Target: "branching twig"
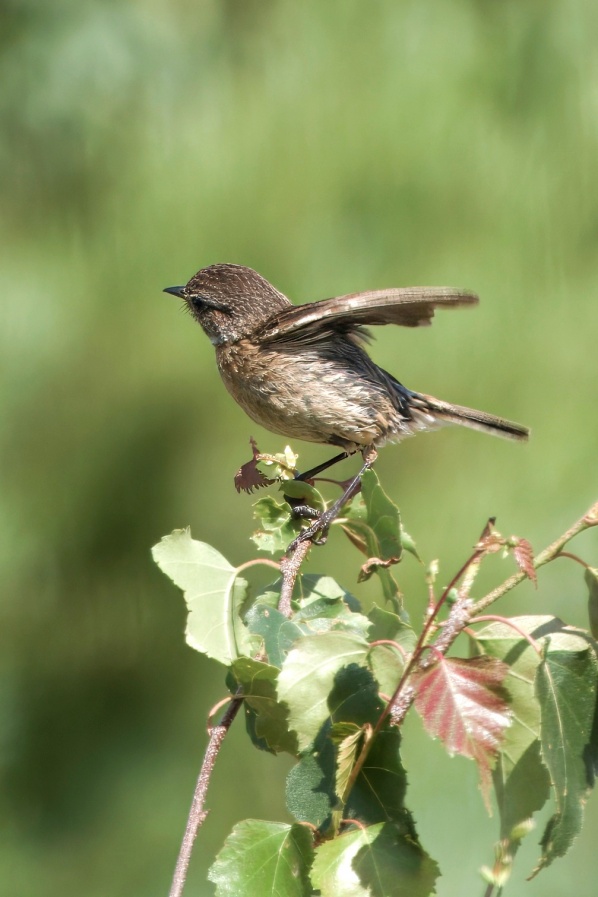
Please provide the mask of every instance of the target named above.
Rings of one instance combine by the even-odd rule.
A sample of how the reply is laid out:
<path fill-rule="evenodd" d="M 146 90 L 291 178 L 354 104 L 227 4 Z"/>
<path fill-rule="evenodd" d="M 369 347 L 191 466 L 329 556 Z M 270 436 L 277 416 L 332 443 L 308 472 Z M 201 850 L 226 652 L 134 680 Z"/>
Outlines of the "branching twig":
<path fill-rule="evenodd" d="M 199 829 L 207 816 L 207 812 L 204 808 L 207 791 L 218 753 L 226 735 L 243 702 L 240 688 L 232 698 L 229 706 L 223 715 L 219 723 L 211 729 L 210 736 L 195 789 L 193 799 L 175 869 L 169 897 L 181 897 L 185 882 L 193 845 Z"/>
<path fill-rule="evenodd" d="M 348 792 L 356 781 L 371 749 L 376 736 L 380 731 L 388 717 L 391 713 L 394 725 L 400 725 L 414 698 L 414 693 L 406 688 L 409 678 L 416 667 L 420 664 L 429 633 L 440 610 L 446 601 L 451 591 L 468 570 L 484 553 L 485 549 L 478 542 L 478 546 L 444 589 L 441 596 L 429 613 L 413 652 L 405 667 L 392 697 L 382 711 L 372 731 L 372 737 L 365 742 L 352 770 L 347 788 Z M 399 702 L 400 696 L 404 699 Z"/>
<path fill-rule="evenodd" d="M 536 569 L 555 559 L 561 552 L 564 546 L 574 537 L 590 527 L 598 525 L 598 501 L 589 510 L 560 537 L 534 559 L 534 565 Z M 526 578 L 526 574 L 521 571 L 512 576 L 495 589 L 489 593 L 475 604 L 472 615 L 478 615 L 499 598 L 505 594 Z"/>
<path fill-rule="evenodd" d="M 483 611 L 522 581 L 529 576 L 523 571 L 519 571 L 508 579 L 477 602 L 471 600 L 457 601 L 453 607 L 445 626 L 434 643 L 436 648 L 445 654 L 458 636 L 474 617 L 480 616 Z M 564 546 L 574 537 L 591 526 L 598 525 L 598 501 L 561 536 L 534 559 L 534 565 L 536 569 L 555 559 L 559 554 Z"/>
<path fill-rule="evenodd" d="M 464 576 L 467 587 L 471 585 L 467 578 L 471 570 L 487 552 L 488 548 L 481 539 L 474 551 L 445 589 L 428 616 L 414 651 L 406 665 L 394 694 L 382 712 L 353 767 L 346 791 L 350 791 L 360 773 L 376 735 L 381 730 L 390 713 L 394 725 L 400 725 L 415 698 L 415 691 L 410 683 L 412 674 L 430 662 L 426 649 L 437 655 L 446 653 L 457 637 L 471 621 L 497 600 L 526 578 L 526 572 L 520 570 L 477 602 L 465 596 L 459 598 L 452 607 L 446 622 L 431 645 L 429 638 L 440 608 L 445 604 L 451 590 Z M 209 742 L 205 752 L 175 870 L 169 897 L 181 897 L 195 838 L 208 813 L 204 808 L 209 783 L 221 745 L 243 702 L 240 688 L 233 697 L 218 725 L 211 729 Z M 279 609 L 286 617 L 291 617 L 293 589 L 301 566 L 312 544 L 309 539 L 298 543 L 293 551 L 283 557 L 279 564 L 282 580 Z M 533 567 L 538 568 L 562 555 L 564 546 L 575 536 L 590 527 L 598 525 L 598 502 L 558 539 L 535 558 Z M 495 887 L 490 884 L 486 894 L 491 895 Z M 269 561 L 268 566 L 276 566 L 275 562 Z M 253 566 L 253 561 L 241 567 Z"/>
<path fill-rule="evenodd" d="M 181 897 L 185 883 L 193 846 L 197 834 L 207 815 L 204 805 L 209 784 L 219 750 L 226 735 L 243 702 L 242 693 L 240 687 L 222 717 L 220 723 L 212 728 L 197 782 L 170 890 L 169 897 Z M 278 609 L 288 617 L 292 614 L 292 595 L 296 579 L 301 565 L 311 546 L 311 542 L 307 541 L 299 543 L 294 551 L 288 556 L 283 557 L 279 565 L 273 561 L 261 559 L 249 561 L 238 568 L 237 573 L 247 568 L 260 563 L 280 569 L 282 576 L 281 594 Z"/>
<path fill-rule="evenodd" d="M 401 724 L 415 698 L 415 692 L 409 685 L 409 680 L 413 672 L 424 667 L 432 661 L 424 656 L 428 635 L 441 607 L 445 602 L 450 592 L 467 572 L 472 564 L 476 564 L 486 552 L 483 537 L 475 550 L 446 587 L 427 620 L 411 657 L 404 670 L 393 696 L 382 712 L 372 732 L 372 737 L 365 742 L 351 772 L 350 785 L 354 784 L 365 762 L 376 736 L 391 713 L 394 726 Z M 432 646 L 435 652 L 445 654 L 465 627 L 488 606 L 528 576 L 521 570 L 477 602 L 467 598 L 458 599 L 451 609 L 448 619 Z M 549 562 L 559 555 L 566 543 L 585 529 L 598 524 L 598 502 L 558 539 L 537 556 L 534 562 L 536 568 Z"/>

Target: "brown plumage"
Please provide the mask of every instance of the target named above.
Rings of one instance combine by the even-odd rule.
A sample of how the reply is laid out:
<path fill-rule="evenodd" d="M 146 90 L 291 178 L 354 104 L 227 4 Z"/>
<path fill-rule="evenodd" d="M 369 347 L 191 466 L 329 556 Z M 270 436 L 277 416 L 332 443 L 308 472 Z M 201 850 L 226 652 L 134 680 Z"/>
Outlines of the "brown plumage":
<path fill-rule="evenodd" d="M 363 347 L 369 336 L 363 327 L 390 323 L 411 327 L 429 325 L 436 309 L 475 305 L 479 298 L 471 292 L 443 287 L 395 288 L 352 294 L 296 307 L 257 272 L 243 266 L 220 263 L 200 270 L 186 285 L 165 290 L 184 299 L 191 312 L 214 344 L 219 371 L 229 392 L 252 419 L 269 430 L 289 438 L 338 446 L 349 454 L 359 450 L 367 457 L 385 441 L 397 441 L 420 430 L 432 429 L 447 422 L 518 440 L 527 440 L 529 429 L 494 415 L 442 401 L 408 389 L 372 361 Z"/>

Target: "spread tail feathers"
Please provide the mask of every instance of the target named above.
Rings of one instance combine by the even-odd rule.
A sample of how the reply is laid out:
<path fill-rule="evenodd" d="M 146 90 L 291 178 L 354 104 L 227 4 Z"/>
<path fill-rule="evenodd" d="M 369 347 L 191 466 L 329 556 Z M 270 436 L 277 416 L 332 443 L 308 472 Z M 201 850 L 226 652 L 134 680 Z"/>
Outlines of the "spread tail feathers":
<path fill-rule="evenodd" d="M 520 441 L 527 441 L 530 432 L 528 428 L 497 416 L 466 407 L 453 404 L 439 400 L 431 396 L 415 393 L 410 400 L 410 404 L 413 409 L 430 415 L 440 422 L 444 421 L 464 426 L 484 432 L 503 437 Z"/>

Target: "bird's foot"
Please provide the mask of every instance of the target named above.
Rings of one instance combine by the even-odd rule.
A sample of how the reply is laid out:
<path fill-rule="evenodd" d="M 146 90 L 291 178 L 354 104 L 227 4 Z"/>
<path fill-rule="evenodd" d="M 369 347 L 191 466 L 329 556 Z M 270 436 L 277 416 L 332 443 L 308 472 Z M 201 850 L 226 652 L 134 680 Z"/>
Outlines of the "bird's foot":
<path fill-rule="evenodd" d="M 363 449 L 364 464 L 358 474 L 353 479 L 349 481 L 340 498 L 330 507 L 315 518 L 311 525 L 302 531 L 290 544 L 287 548 L 286 554 L 292 554 L 300 544 L 306 541 L 310 541 L 314 544 L 323 544 L 327 541 L 328 533 L 331 524 L 339 514 L 347 501 L 359 492 L 361 487 L 361 478 L 365 471 L 371 468 L 377 456 L 376 448 L 372 445 Z M 302 516 L 312 516 L 306 514 Z M 298 506 L 304 508 L 307 506 Z M 314 510 L 310 508 L 310 512 Z"/>
<path fill-rule="evenodd" d="M 292 518 L 298 518 L 315 520 L 320 516 L 321 512 L 311 506 L 304 504 L 291 504 L 292 500 L 285 496 L 285 500 L 292 506 Z"/>
<path fill-rule="evenodd" d="M 317 515 L 310 526 L 303 530 L 289 545 L 285 553 L 288 554 L 293 553 L 300 544 L 306 541 L 310 541 L 315 545 L 322 545 L 326 543 L 330 526 L 333 521 L 338 514 L 338 510 L 333 507 L 327 511 L 321 512 L 315 512 Z M 297 516 L 313 516 L 312 514 L 306 515 L 300 514 Z M 315 509 L 308 509 L 312 511 Z"/>
<path fill-rule="evenodd" d="M 312 525 L 301 533 L 287 548 L 287 553 L 294 550 L 301 542 L 306 541 L 303 534 L 309 532 L 315 535 L 321 527 L 319 521 L 323 512 L 320 511 L 306 504 L 300 504 L 295 500 L 288 496 L 284 496 L 286 501 L 291 505 L 292 510 L 291 519 L 307 519 L 313 521 Z M 314 540 L 314 544 L 323 544 L 326 540 L 326 536 L 322 539 Z"/>

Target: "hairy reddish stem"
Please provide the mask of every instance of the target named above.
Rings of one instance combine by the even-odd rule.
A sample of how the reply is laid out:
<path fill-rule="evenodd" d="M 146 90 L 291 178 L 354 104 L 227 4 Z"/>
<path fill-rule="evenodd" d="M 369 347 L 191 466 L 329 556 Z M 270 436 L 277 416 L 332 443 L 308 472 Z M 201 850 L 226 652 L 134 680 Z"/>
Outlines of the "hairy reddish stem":
<path fill-rule="evenodd" d="M 510 619 L 499 615 L 488 614 L 490 615 L 482 615 L 474 617 L 469 620 L 469 624 L 473 624 L 490 621 L 503 623 L 511 628 L 520 635 L 523 639 L 527 641 L 537 654 L 541 656 L 542 652 L 538 642 Z M 475 639 L 475 632 L 473 631 L 473 636 Z"/>
<path fill-rule="evenodd" d="M 405 686 L 415 666 L 419 663 L 423 650 L 426 646 L 426 640 L 434 621 L 452 589 L 465 573 L 471 564 L 477 560 L 484 552 L 482 548 L 477 548 L 455 575 L 445 589 L 432 611 L 428 616 L 411 657 L 407 663 L 393 695 L 382 711 L 372 731 L 371 738 L 366 741 L 353 767 L 347 787 L 347 793 L 349 793 L 363 767 L 375 738 L 381 729 L 390 713 L 397 708 L 399 697 Z M 414 697 L 410 696 L 405 702 L 400 711 L 400 719 L 396 720 L 397 725 L 404 717 Z"/>
<path fill-rule="evenodd" d="M 278 571 L 280 570 L 280 565 L 276 562 L 267 558 L 255 558 L 243 563 L 236 568 L 236 575 L 237 575 L 245 570 L 254 566 L 263 565 L 268 566 Z"/>
<path fill-rule="evenodd" d="M 574 537 L 590 527 L 598 525 L 598 501 L 560 537 L 534 559 L 534 567 L 537 569 L 561 555 L 563 547 Z M 474 606 L 472 616 L 477 615 L 517 585 L 528 577 L 525 572 L 520 571 L 512 576 L 477 602 Z"/>
<path fill-rule="evenodd" d="M 370 648 L 378 646 L 390 646 L 395 649 L 401 654 L 403 658 L 407 658 L 407 653 L 404 647 L 395 641 L 390 639 L 380 639 L 370 643 Z"/>
<path fill-rule="evenodd" d="M 200 828 L 208 814 L 205 808 L 205 803 L 208 787 L 217 757 L 223 741 L 243 702 L 240 688 L 235 695 L 231 698 L 229 706 L 223 715 L 219 723 L 211 729 L 209 740 L 197 781 L 189 814 L 175 869 L 169 897 L 181 897 L 186 879 L 188 867 L 194 842 Z"/>
<path fill-rule="evenodd" d="M 346 792 L 350 792 L 366 760 L 374 740 L 390 713 L 393 712 L 393 724 L 400 726 L 415 697 L 415 692 L 406 687 L 412 673 L 416 667 L 423 667 L 432 661 L 422 656 L 430 630 L 439 612 L 450 592 L 473 564 L 480 560 L 486 552 L 483 542 L 483 536 L 489 530 L 487 526 L 477 548 L 455 575 L 444 591 L 427 619 L 412 655 L 404 670 L 396 689 L 390 701 L 385 707 L 372 731 L 372 737 L 365 742 L 353 768 Z M 467 598 L 458 600 L 452 608 L 446 624 L 433 645 L 434 652 L 445 654 L 459 635 L 474 617 L 528 576 L 521 570 L 476 603 Z M 598 501 L 560 537 L 535 558 L 534 565 L 537 568 L 553 560 L 561 553 L 563 548 L 572 538 L 591 526 L 598 525 Z"/>
<path fill-rule="evenodd" d="M 281 592 L 278 606 L 278 610 L 288 618 L 292 617 L 292 598 L 294 587 L 300 567 L 308 552 L 312 544 L 309 540 L 300 542 L 290 556 L 286 555 L 280 560 L 280 571 L 282 575 L 282 581 Z"/>
<path fill-rule="evenodd" d="M 562 551 L 556 555 L 555 559 L 561 558 L 565 558 L 573 560 L 586 569 L 590 569 L 591 565 L 589 564 L 577 555 L 566 551 Z"/>

